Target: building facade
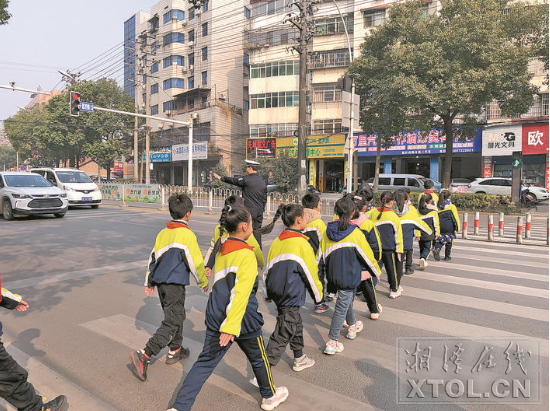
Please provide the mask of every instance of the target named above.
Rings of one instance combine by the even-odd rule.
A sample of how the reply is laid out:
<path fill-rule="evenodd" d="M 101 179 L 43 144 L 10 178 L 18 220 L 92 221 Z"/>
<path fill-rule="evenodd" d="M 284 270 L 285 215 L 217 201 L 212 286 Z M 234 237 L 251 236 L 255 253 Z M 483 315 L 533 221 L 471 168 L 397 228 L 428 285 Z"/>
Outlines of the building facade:
<path fill-rule="evenodd" d="M 227 2 L 220 0 L 209 0 L 197 10 L 185 0 L 164 0 L 152 5 L 150 12 L 138 12 L 124 23 L 125 64 L 124 85 L 126 92 L 134 98 L 138 108 L 147 114 L 182 121 L 193 119 L 193 143 L 200 147 L 207 146 L 207 156 L 193 161 L 193 185 L 203 185 L 210 170 L 219 164 L 225 167 L 228 173 L 233 174 L 240 171 L 245 154 L 245 142 L 248 135 L 248 93 L 246 81 L 248 70 L 248 56 L 243 52 L 242 35 L 247 21 L 245 3 L 241 0 Z M 167 147 L 177 151 L 169 160 L 158 161 L 158 156 L 152 159 L 154 179 L 159 183 L 186 184 L 188 164 L 177 153 L 179 146 L 188 144 L 188 127 L 149 118 L 148 123 L 152 134 L 151 152 L 165 152 Z"/>

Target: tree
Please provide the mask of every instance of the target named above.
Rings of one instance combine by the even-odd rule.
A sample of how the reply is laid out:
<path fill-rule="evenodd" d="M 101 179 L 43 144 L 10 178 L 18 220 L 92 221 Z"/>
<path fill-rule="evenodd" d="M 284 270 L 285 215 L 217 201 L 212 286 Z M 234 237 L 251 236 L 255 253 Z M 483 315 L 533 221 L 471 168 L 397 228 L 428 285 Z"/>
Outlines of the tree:
<path fill-rule="evenodd" d="M 9 4 L 9 0 L 0 0 L 0 25 L 8 24 L 7 23 L 8 21 L 11 17 L 11 15 L 7 10 Z"/>
<path fill-rule="evenodd" d="M 15 149 L 9 145 L 0 145 L 0 170 L 8 170 L 16 166 L 17 162 L 17 155 Z"/>
<path fill-rule="evenodd" d="M 298 158 L 290 156 L 285 153 L 281 153 L 278 158 L 270 159 L 256 159 L 260 164 L 259 173 L 266 182 L 266 184 L 272 184 L 276 185 L 278 190 L 285 192 L 296 190 L 300 176 L 295 172 L 298 168 Z"/>
<path fill-rule="evenodd" d="M 527 70 L 528 60 L 541 51 L 536 35 L 541 32 L 543 15 L 548 13 L 548 6 L 529 6 L 519 2 L 510 7 L 507 0 L 442 0 L 440 9 L 434 14 L 427 14 L 424 0 L 417 1 L 393 5 L 389 10 L 389 20 L 365 39 L 361 56 L 350 65 L 350 72 L 356 79 L 358 92 L 362 95 L 362 108 L 361 121 L 365 129 L 379 128 L 383 137 L 407 128 L 426 130 L 433 127 L 443 129 L 446 137 L 446 151 L 444 165 L 443 186 L 449 186 L 451 173 L 453 138 L 473 137 L 476 125 L 487 104 L 494 100 L 499 101 L 502 112 L 508 116 L 526 112 L 532 104 L 537 89 L 530 84 L 531 76 Z"/>

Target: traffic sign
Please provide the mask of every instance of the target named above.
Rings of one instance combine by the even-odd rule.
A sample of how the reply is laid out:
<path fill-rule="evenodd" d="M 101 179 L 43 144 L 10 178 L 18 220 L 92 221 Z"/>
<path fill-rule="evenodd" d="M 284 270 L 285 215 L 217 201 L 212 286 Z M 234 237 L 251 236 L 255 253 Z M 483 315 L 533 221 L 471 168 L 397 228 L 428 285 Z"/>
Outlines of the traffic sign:
<path fill-rule="evenodd" d="M 521 163 L 522 162 L 518 159 L 514 159 L 512 163 L 513 167 L 515 168 L 520 167 Z"/>
<path fill-rule="evenodd" d="M 91 112 L 93 112 L 93 103 L 85 102 L 81 102 L 79 105 L 79 107 L 80 111 Z"/>

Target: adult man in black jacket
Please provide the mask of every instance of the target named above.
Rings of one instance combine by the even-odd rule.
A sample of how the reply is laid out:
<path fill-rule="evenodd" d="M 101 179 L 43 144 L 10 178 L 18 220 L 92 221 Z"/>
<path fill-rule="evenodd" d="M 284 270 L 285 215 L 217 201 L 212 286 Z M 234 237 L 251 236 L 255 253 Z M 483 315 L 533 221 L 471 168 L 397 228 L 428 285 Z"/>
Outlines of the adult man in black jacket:
<path fill-rule="evenodd" d="M 245 205 L 251 214 L 253 222 L 253 228 L 256 230 L 261 227 L 263 220 L 263 214 L 265 209 L 265 205 L 267 201 L 267 188 L 264 179 L 257 173 L 259 164 L 257 161 L 245 160 L 247 176 L 237 178 L 227 177 L 221 177 L 214 172 L 213 176 L 223 182 L 241 187 Z M 254 234 L 260 246 L 262 246 L 261 235 L 254 232 Z"/>

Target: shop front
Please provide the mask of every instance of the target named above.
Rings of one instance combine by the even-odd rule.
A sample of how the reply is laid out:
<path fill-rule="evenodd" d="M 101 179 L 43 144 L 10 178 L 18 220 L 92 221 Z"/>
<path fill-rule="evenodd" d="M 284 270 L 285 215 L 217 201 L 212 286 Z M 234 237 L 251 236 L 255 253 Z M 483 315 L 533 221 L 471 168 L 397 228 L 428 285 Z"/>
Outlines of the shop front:
<path fill-rule="evenodd" d="M 549 143 L 549 127 L 548 123 L 527 123 L 522 125 L 522 139 L 523 155 L 522 180 L 527 183 L 540 185 L 548 189 L 548 165 Z"/>
<path fill-rule="evenodd" d="M 434 129 L 426 133 L 419 130 L 412 132 L 404 132 L 392 137 L 393 143 L 390 147 L 381 149 L 381 173 L 387 173 L 418 174 L 434 180 L 441 181 L 443 172 L 444 160 L 446 149 L 445 135 L 443 131 Z M 482 172 L 481 149 L 481 132 L 478 132 L 474 137 L 463 141 L 457 136 L 453 142 L 453 157 L 451 171 L 451 178 L 471 178 L 480 177 Z M 359 175 L 364 181 L 374 176 L 377 145 L 377 134 L 368 135 L 359 133 L 354 135 L 354 145 L 358 153 L 359 165 L 358 169 Z"/>
<path fill-rule="evenodd" d="M 321 192 L 341 192 L 345 184 L 345 159 L 344 155 L 345 135 L 333 135 L 329 136 L 309 136 L 307 139 L 306 150 L 308 161 L 309 180 L 308 184 L 312 185 Z M 298 138 L 295 137 L 277 138 L 277 155 L 284 153 L 293 156 L 298 156 Z"/>

